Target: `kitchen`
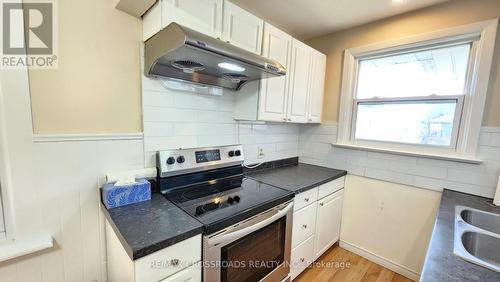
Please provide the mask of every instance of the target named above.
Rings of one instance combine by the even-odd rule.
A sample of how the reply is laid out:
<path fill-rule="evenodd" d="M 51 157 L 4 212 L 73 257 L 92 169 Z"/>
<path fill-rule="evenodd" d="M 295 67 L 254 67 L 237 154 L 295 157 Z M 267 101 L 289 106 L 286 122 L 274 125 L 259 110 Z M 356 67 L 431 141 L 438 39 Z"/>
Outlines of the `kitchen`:
<path fill-rule="evenodd" d="M 4 68 L 0 73 L 0 146 L 1 150 L 0 281 L 357 281 L 372 280 L 389 281 L 498 281 L 498 209 L 493 201 L 498 185 L 500 166 L 500 103 L 497 24 L 500 11 L 498 0 L 417 1 L 260 1 L 223 0 L 52 1 L 54 13 L 56 68 Z M 117 183 L 138 190 L 145 201 L 107 208 L 108 191 L 119 191 Z"/>

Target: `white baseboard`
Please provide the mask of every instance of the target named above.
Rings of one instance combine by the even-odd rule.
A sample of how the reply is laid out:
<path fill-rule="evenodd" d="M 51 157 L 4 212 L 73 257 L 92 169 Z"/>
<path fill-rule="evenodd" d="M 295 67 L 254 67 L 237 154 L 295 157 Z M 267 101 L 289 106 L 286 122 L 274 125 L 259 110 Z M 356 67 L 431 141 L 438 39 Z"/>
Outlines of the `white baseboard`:
<path fill-rule="evenodd" d="M 95 141 L 118 140 L 143 140 L 143 135 L 142 131 L 137 133 L 121 133 L 99 134 L 33 134 L 33 142 L 37 143 L 48 142 L 66 142 L 89 141 Z"/>
<path fill-rule="evenodd" d="M 410 279 L 415 281 L 419 281 L 420 273 L 416 272 L 413 270 L 399 264 L 390 260 L 380 256 L 360 247 L 346 241 L 340 240 L 339 242 L 339 246 L 347 250 L 365 258 L 373 262 L 393 271 Z"/>

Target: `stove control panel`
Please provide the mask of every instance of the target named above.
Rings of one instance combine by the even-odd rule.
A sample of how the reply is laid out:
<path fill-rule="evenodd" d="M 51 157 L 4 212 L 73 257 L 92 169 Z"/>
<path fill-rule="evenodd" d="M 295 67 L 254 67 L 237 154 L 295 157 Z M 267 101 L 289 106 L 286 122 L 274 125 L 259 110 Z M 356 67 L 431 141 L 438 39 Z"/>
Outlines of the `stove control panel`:
<path fill-rule="evenodd" d="M 157 166 L 160 173 L 160 177 L 166 177 L 189 173 L 211 169 L 243 164 L 244 158 L 242 145 L 232 145 L 230 146 L 212 147 L 158 151 L 156 156 Z"/>

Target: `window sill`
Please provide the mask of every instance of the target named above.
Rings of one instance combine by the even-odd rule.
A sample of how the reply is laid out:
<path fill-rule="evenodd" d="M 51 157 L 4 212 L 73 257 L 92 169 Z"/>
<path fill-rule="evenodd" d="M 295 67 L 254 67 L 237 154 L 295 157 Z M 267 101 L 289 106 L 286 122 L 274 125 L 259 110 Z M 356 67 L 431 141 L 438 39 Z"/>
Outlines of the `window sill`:
<path fill-rule="evenodd" d="M 6 261 L 15 258 L 37 252 L 46 249 L 53 247 L 53 240 L 51 236 L 47 234 L 37 234 L 37 235 L 16 239 L 11 241 L 7 239 L 3 242 L 0 243 L 0 262 Z"/>
<path fill-rule="evenodd" d="M 354 145 L 348 144 L 332 143 L 332 146 L 342 148 L 367 151 L 384 153 L 408 156 L 423 158 L 433 159 L 449 161 L 465 163 L 472 164 L 481 164 L 482 162 L 481 160 L 473 158 L 459 157 L 446 155 L 432 154 L 419 153 L 406 151 L 394 150 L 377 148 L 373 147 Z"/>

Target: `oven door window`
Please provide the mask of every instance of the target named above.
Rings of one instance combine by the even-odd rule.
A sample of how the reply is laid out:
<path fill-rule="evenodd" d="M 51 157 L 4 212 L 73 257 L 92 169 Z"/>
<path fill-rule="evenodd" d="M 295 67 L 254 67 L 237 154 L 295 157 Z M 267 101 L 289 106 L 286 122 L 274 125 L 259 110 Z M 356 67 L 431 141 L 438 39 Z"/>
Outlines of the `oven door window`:
<path fill-rule="evenodd" d="M 259 281 L 274 270 L 284 262 L 285 248 L 286 222 L 286 216 L 269 225 L 221 248 L 221 261 L 222 265 L 221 272 L 221 282 L 228 282 Z"/>

